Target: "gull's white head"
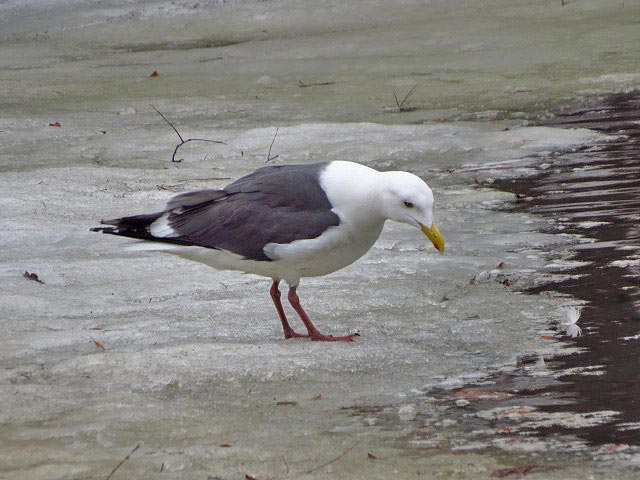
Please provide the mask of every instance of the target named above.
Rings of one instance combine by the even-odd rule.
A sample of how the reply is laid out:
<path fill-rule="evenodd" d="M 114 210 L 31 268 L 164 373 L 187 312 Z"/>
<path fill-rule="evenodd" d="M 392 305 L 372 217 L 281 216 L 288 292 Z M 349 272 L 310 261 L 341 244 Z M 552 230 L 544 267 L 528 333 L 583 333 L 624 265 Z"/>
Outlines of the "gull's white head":
<path fill-rule="evenodd" d="M 388 219 L 414 226 L 422 231 L 432 242 L 435 248 L 441 253 L 444 249 L 444 240 L 434 222 L 433 215 L 434 198 L 431 190 L 427 184 L 417 176 L 407 172 L 398 171 L 382 172 L 381 193 L 382 207 L 384 214 Z"/>

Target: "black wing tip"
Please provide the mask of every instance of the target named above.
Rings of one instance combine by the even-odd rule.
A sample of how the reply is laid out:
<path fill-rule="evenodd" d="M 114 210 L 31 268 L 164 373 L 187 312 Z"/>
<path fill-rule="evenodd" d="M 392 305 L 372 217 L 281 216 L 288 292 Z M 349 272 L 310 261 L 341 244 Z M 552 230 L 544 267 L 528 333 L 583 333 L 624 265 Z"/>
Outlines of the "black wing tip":
<path fill-rule="evenodd" d="M 118 233 L 118 228 L 120 219 L 111 219 L 107 220 L 103 219 L 100 222 L 101 225 L 110 225 L 110 227 L 95 227 L 89 229 L 93 232 L 106 233 L 112 233 L 110 234 Z"/>
<path fill-rule="evenodd" d="M 93 232 L 112 234 L 118 234 L 120 230 L 116 227 L 94 227 L 89 230 Z M 103 224 L 109 224 L 104 221 L 100 222 Z"/>

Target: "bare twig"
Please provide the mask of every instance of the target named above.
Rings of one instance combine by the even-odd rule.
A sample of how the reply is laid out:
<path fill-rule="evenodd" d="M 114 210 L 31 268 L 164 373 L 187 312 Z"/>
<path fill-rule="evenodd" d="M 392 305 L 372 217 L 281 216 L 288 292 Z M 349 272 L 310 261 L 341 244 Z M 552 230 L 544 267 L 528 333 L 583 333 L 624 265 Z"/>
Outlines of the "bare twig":
<path fill-rule="evenodd" d="M 183 182 L 194 181 L 210 181 L 225 180 L 229 180 L 232 178 L 230 177 L 210 177 L 206 178 L 196 178 L 184 180 Z"/>
<path fill-rule="evenodd" d="M 395 88 L 393 92 L 393 93 L 396 104 L 399 110 L 401 108 L 400 105 L 400 103 L 397 96 Z"/>
<path fill-rule="evenodd" d="M 273 157 L 271 157 L 271 153 L 273 145 L 275 141 L 279 130 L 279 126 L 277 126 L 276 129 L 274 136 L 270 145 L 267 157 L 267 160 L 264 162 L 267 163 L 279 157 L 279 155 L 277 155 Z"/>
<path fill-rule="evenodd" d="M 202 63 L 206 62 L 220 60 L 224 59 L 224 57 L 222 56 L 216 56 L 218 57 L 214 57 L 201 59 L 198 61 Z"/>
<path fill-rule="evenodd" d="M 284 455 L 281 455 L 282 460 L 286 468 L 286 475 L 289 475 L 289 466 Z"/>
<path fill-rule="evenodd" d="M 329 461 L 322 464 L 305 472 L 304 474 L 307 475 L 313 472 L 321 469 L 339 460 L 349 453 L 351 451 L 359 444 L 360 440 L 357 440 L 354 444 L 338 456 Z"/>
<path fill-rule="evenodd" d="M 120 463 L 116 466 L 106 478 L 105 480 L 109 480 L 113 475 L 120 467 L 124 462 L 128 460 L 135 451 L 137 451 L 140 446 L 140 444 L 138 444 Z"/>
<path fill-rule="evenodd" d="M 172 162 L 178 163 L 183 161 L 180 159 L 176 160 L 175 157 L 179 148 L 183 145 L 189 142 L 194 141 L 211 142 L 209 143 L 227 144 L 223 143 L 225 142 L 206 139 L 193 138 L 193 139 L 189 138 L 189 139 L 183 141 L 179 144 L 176 147 L 172 155 Z"/>
<path fill-rule="evenodd" d="M 195 178 L 182 180 L 175 184 L 158 184 L 157 187 L 158 190 L 170 190 L 175 189 L 181 187 L 185 184 L 196 181 L 213 181 L 230 180 L 232 177 L 209 177 L 207 178 Z"/>
<path fill-rule="evenodd" d="M 409 110 L 406 106 L 405 108 L 404 105 L 409 98 L 415 91 L 418 85 L 419 84 L 415 84 L 405 96 L 402 101 L 399 101 L 395 88 L 393 93 L 394 95 L 395 101 L 399 111 L 402 112 Z"/>
<path fill-rule="evenodd" d="M 301 80 L 299 80 L 298 86 L 301 88 L 311 87 L 318 86 L 325 86 L 332 85 L 336 84 L 336 82 L 330 81 L 324 82 L 320 82 L 306 83 Z"/>
<path fill-rule="evenodd" d="M 173 129 L 180 139 L 182 143 L 184 143 L 184 139 L 178 131 L 174 126 L 154 105 L 150 105 L 165 121 Z"/>
<path fill-rule="evenodd" d="M 172 155 L 172 162 L 177 163 L 181 162 L 183 159 L 176 160 L 177 151 L 180 147 L 186 143 L 193 141 L 197 141 L 214 143 L 226 145 L 226 143 L 221 141 L 206 139 L 194 138 L 184 139 L 176 128 L 154 105 L 150 105 L 165 121 L 174 131 L 178 135 L 180 142 L 175 148 Z"/>

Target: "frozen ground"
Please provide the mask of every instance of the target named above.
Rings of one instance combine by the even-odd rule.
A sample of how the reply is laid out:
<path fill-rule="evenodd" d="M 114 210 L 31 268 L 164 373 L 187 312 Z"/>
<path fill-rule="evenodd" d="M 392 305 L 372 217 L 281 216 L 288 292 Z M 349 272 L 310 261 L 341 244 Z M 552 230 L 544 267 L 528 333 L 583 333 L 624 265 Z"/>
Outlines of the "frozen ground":
<path fill-rule="evenodd" d="M 297 2 L 131 2 L 45 1 L 0 3 L 0 216 L 1 222 L 0 479 L 104 478 L 139 445 L 111 478 L 384 478 L 480 478 L 502 468 L 536 464 L 530 478 L 634 478 L 634 472 L 613 457 L 560 443 L 510 442 L 496 435 L 493 450 L 474 450 L 473 419 L 453 416 L 427 392 L 434 386 L 452 387 L 500 369 L 514 368 L 518 356 L 551 348 L 539 337 L 551 321 L 559 321 L 571 299 L 520 295 L 512 287 L 544 281 L 544 264 L 561 261 L 544 252 L 579 240 L 535 233 L 543 220 L 525 215 L 492 211 L 512 197 L 475 186 L 474 176 L 525 174 L 529 164 L 597 140 L 591 131 L 526 127 L 525 121 L 553 106 L 580 103 L 609 90 L 630 88 L 638 83 L 637 7 L 629 2 L 551 2 L 535 6 L 524 2 L 359 2 L 357 7 L 323 1 L 311 7 Z M 174 193 L 220 186 L 264 164 L 278 126 L 271 153 L 280 164 L 349 158 L 381 169 L 406 169 L 422 175 L 436 191 L 436 217 L 447 242 L 447 253 L 439 256 L 416 230 L 390 224 L 373 250 L 356 264 L 327 277 L 302 281 L 300 298 L 323 333 L 361 332 L 353 344 L 330 345 L 283 339 L 265 279 L 213 270 L 171 257 L 125 253 L 122 240 L 88 232 L 100 219 L 154 209 Z M 186 138 L 221 139 L 226 145 L 190 141 L 177 152 L 181 162 L 170 162 L 178 138 L 149 105 L 164 112 Z M 395 108 L 394 89 L 401 98 L 418 83 L 403 112 Z M 469 280 L 502 262 L 505 269 Z M 36 273 L 43 284 L 23 278 L 24 271 Z"/>

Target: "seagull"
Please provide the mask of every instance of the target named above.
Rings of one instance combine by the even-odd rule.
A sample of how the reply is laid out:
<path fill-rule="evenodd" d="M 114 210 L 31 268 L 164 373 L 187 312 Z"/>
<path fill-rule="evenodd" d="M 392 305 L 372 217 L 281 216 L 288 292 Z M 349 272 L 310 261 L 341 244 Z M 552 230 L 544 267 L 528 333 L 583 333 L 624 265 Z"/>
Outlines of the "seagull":
<path fill-rule="evenodd" d="M 314 341 L 352 341 L 357 333 L 340 336 L 323 335 L 313 324 L 301 305 L 297 292 L 301 278 L 326 275 L 352 264 L 371 248 L 380 235 L 386 220 L 392 220 L 414 226 L 423 232 L 439 252 L 444 251 L 444 240 L 433 219 L 434 196 L 428 185 L 416 175 L 401 171 L 381 172 L 357 163 L 345 161 L 333 161 L 321 163 L 298 165 L 271 165 L 263 167 L 220 189 L 201 190 L 180 194 L 170 199 L 164 209 L 158 212 L 100 221 L 105 227 L 95 227 L 93 231 L 141 240 L 133 249 L 166 252 L 219 269 L 239 271 L 272 278 L 270 294 L 283 327 L 285 338 L 306 337 Z M 281 280 L 289 284 L 288 300 L 307 330 L 307 334 L 296 333 L 289 324 L 283 308 L 279 286 Z"/>

